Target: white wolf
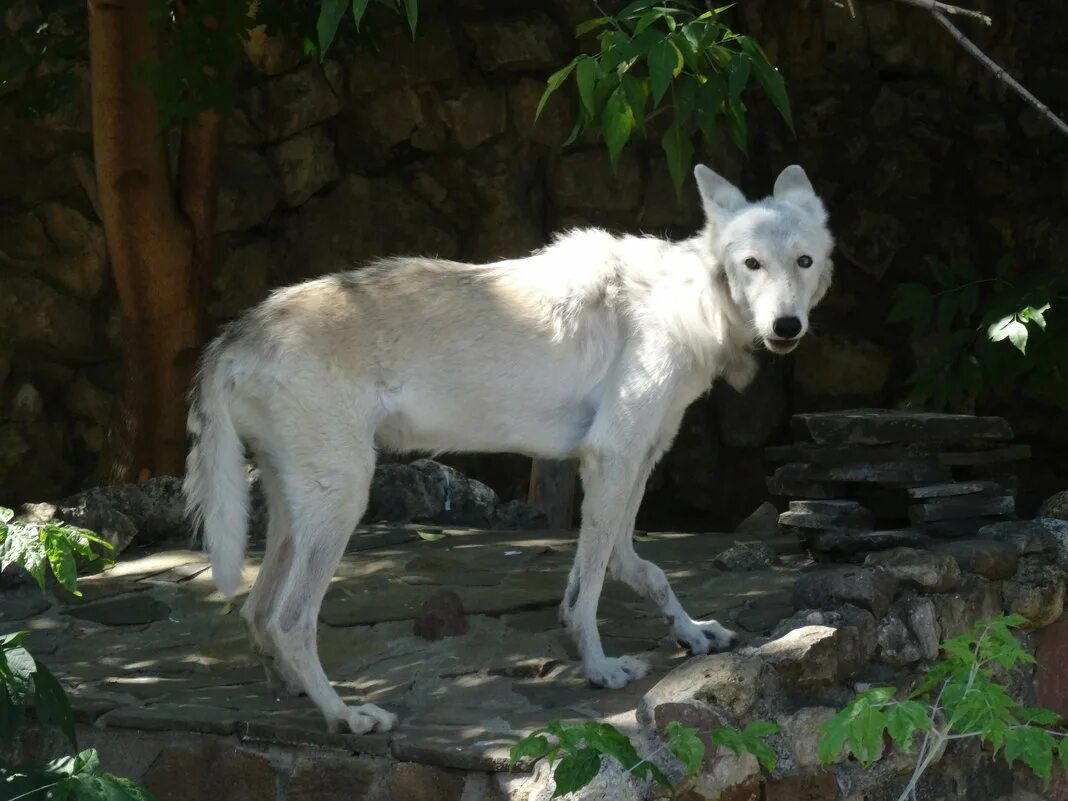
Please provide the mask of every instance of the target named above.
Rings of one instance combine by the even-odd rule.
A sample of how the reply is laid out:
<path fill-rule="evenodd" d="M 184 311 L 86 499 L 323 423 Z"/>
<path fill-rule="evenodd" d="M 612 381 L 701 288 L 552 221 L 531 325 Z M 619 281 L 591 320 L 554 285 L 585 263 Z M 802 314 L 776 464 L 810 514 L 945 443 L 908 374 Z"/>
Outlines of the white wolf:
<path fill-rule="evenodd" d="M 579 457 L 584 494 L 577 554 L 561 607 L 561 617 L 576 639 L 591 684 L 618 689 L 648 670 L 639 659 L 604 655 L 595 617 L 606 571 L 658 606 L 677 640 L 696 654 L 729 648 L 735 635 L 714 621 L 695 622 L 682 608 L 661 569 L 637 555 L 632 542 L 633 525 L 650 470 L 672 442 L 686 407 L 721 377 L 739 390 L 755 375 L 754 346 L 787 354 L 807 331 L 809 311 L 830 286 L 832 240 L 823 206 L 800 166 L 789 166 L 777 177 L 772 197 L 751 204 L 735 186 L 702 165 L 694 171 L 708 222 L 699 234 L 680 243 L 587 230 L 570 231 L 530 257 L 477 266 L 426 258 L 397 258 L 278 290 L 211 344 L 202 358 L 188 423 L 193 442 L 184 486 L 189 512 L 203 529 L 219 591 L 230 597 L 240 590 L 247 523 L 246 446 L 258 464 L 270 511 L 265 558 L 241 614 L 273 685 L 307 693 L 333 730 L 390 730 L 397 717 L 369 703 L 348 708 L 330 685 L 317 654 L 317 617 L 323 596 L 355 526 L 365 511 L 378 446 L 399 451 L 517 452 L 547 458 Z"/>

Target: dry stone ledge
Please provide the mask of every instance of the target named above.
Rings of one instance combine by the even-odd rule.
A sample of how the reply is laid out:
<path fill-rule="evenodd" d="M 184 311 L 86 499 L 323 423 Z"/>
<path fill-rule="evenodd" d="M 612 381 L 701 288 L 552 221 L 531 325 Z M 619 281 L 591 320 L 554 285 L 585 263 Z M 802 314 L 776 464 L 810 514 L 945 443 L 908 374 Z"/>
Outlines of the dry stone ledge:
<path fill-rule="evenodd" d="M 873 445 L 903 443 L 952 443 L 973 441 L 1010 441 L 1014 434 L 1007 421 L 998 417 L 983 417 L 874 409 L 863 409 L 846 411 L 795 415 L 792 422 L 795 435 L 821 444 L 840 445 Z"/>
<path fill-rule="evenodd" d="M 794 589 L 794 603 L 796 609 L 834 609 L 844 604 L 852 604 L 867 610 L 878 618 L 883 618 L 900 589 L 898 581 L 887 571 L 865 567 L 843 567 L 812 572 L 799 579 Z"/>
<path fill-rule="evenodd" d="M 905 586 L 909 586 L 932 592 L 945 592 L 959 585 L 961 574 L 959 565 L 952 556 L 911 548 L 897 548 L 869 554 L 864 561 L 866 566 L 881 568 Z"/>

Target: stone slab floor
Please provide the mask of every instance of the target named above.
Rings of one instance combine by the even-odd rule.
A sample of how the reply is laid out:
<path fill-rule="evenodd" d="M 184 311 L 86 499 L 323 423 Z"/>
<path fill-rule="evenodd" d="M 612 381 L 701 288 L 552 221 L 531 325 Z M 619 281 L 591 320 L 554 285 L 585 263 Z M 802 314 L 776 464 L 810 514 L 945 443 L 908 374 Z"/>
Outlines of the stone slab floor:
<path fill-rule="evenodd" d="M 411 526 L 376 526 L 357 530 L 322 607 L 319 645 L 326 671 L 345 698 L 370 700 L 399 714 L 402 724 L 389 735 L 330 735 L 306 698 L 274 698 L 248 646 L 237 608 L 225 605 L 214 591 L 205 555 L 188 549 L 162 549 L 125 553 L 112 571 L 81 581 L 82 597 L 48 601 L 33 586 L 0 591 L 0 632 L 29 629 L 28 648 L 49 665 L 69 689 L 81 724 L 97 729 L 236 736 L 242 741 L 293 746 L 333 746 L 360 753 L 466 770 L 493 771 L 506 768 L 508 747 L 522 734 L 550 719 L 606 718 L 627 729 L 642 693 L 687 656 L 666 635 L 666 626 L 653 609 L 619 584 L 609 583 L 601 602 L 601 630 L 608 654 L 641 653 L 655 666 L 651 676 L 621 691 L 594 690 L 585 683 L 572 642 L 557 622 L 556 611 L 575 549 L 575 534 L 554 532 L 505 532 Z M 768 540 L 780 554 L 774 566 L 751 571 L 727 571 L 714 566 L 715 555 L 734 544 L 735 534 L 656 533 L 641 537 L 638 550 L 664 567 L 684 604 L 695 617 L 715 617 L 747 639 L 760 637 L 793 612 L 790 591 L 806 563 L 790 540 Z M 470 624 L 468 634 L 432 642 L 413 636 L 413 618 L 423 601 L 442 588 L 452 588 L 463 600 Z M 252 580 L 260 554 L 252 552 L 246 576 Z"/>

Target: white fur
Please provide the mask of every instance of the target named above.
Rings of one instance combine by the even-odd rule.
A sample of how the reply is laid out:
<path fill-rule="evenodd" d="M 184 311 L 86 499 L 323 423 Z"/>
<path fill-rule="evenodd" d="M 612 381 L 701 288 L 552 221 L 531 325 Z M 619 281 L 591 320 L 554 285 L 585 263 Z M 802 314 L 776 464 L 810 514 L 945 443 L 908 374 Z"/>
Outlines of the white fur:
<path fill-rule="evenodd" d="M 419 258 L 395 259 L 280 290 L 230 328 L 205 354 L 190 414 L 190 431 L 197 440 L 190 454 L 185 487 L 190 511 L 202 522 L 219 589 L 232 596 L 240 585 L 247 499 L 242 445 L 252 450 L 261 472 L 270 511 L 266 558 L 242 612 L 271 681 L 292 690 L 305 690 L 332 727 L 358 732 L 392 728 L 396 718 L 372 705 L 347 708 L 330 686 L 316 654 L 318 608 L 350 534 L 365 510 L 377 445 L 400 451 L 507 451 L 552 458 L 579 457 L 584 491 L 581 534 L 561 613 L 579 645 L 588 678 L 599 686 L 620 687 L 648 670 L 638 659 L 605 657 L 595 623 L 598 601 L 607 572 L 658 605 L 678 640 L 698 654 L 728 647 L 734 635 L 714 621 L 696 622 L 685 613 L 661 569 L 635 554 L 631 534 L 647 477 L 676 434 L 684 409 L 719 377 L 742 390 L 757 370 L 752 350 L 761 340 L 780 353 L 794 346 L 771 331 L 776 317 L 795 316 L 807 329 L 809 309 L 830 286 L 832 242 L 823 208 L 800 166 L 784 169 L 770 198 L 749 204 L 736 188 L 704 166 L 695 170 L 708 221 L 702 233 L 682 242 L 614 235 L 598 230 L 571 231 L 530 257 L 479 266 Z M 801 254 L 813 259 L 807 270 L 797 266 Z M 744 266 L 749 258 L 759 259 L 759 270 Z"/>

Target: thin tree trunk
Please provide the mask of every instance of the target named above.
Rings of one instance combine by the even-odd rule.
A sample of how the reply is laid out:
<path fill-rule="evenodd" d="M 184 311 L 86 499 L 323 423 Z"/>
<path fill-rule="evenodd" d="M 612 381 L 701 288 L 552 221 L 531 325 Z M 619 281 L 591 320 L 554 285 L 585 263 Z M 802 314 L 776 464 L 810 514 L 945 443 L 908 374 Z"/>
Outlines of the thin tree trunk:
<path fill-rule="evenodd" d="M 147 23 L 149 0 L 88 0 L 94 153 L 102 215 L 122 314 L 123 382 L 120 423 L 108 473 L 111 481 L 141 480 L 156 474 L 181 475 L 185 452 L 185 397 L 205 328 L 204 311 L 214 217 L 215 173 L 221 126 L 216 115 L 203 115 L 187 129 L 182 155 L 181 206 L 172 188 L 158 106 L 149 88 L 135 77 L 136 64 L 157 59 L 160 33 Z"/>
<path fill-rule="evenodd" d="M 532 461 L 528 498 L 528 503 L 546 514 L 550 528 L 564 530 L 572 529 L 574 523 L 575 495 L 577 475 L 577 464 L 576 460 L 557 461 L 536 459 Z"/>

